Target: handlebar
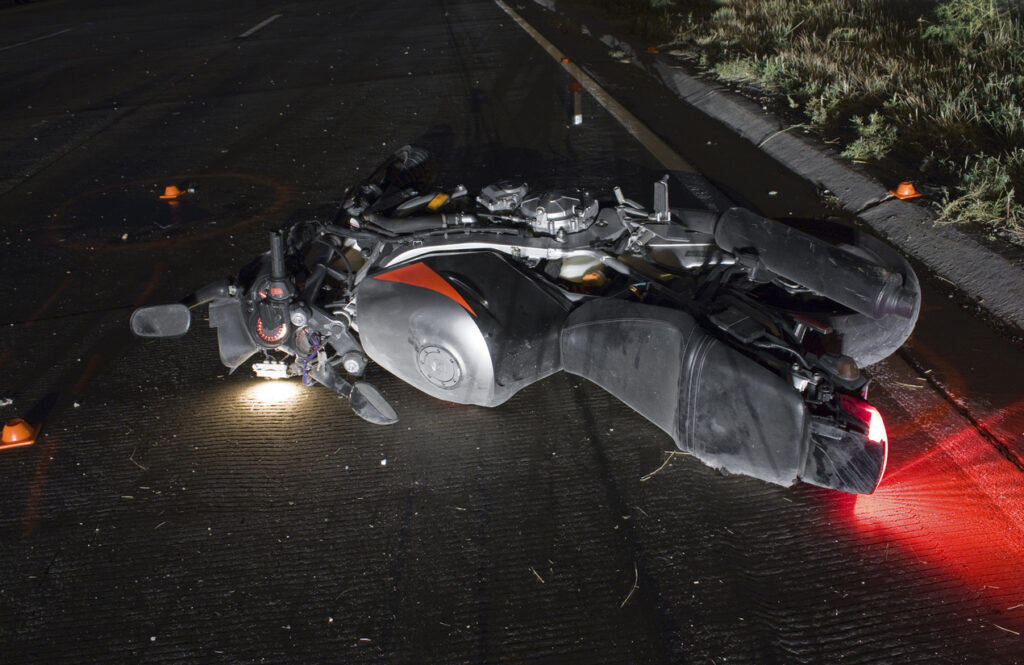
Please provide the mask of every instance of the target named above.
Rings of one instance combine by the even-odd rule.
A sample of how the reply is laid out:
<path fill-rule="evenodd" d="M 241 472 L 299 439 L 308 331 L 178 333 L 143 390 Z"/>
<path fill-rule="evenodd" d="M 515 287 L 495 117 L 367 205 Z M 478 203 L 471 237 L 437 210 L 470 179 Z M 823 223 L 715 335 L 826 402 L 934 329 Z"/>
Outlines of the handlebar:
<path fill-rule="evenodd" d="M 270 232 L 270 239 L 271 275 L 271 280 L 280 281 L 286 279 L 284 245 L 283 238 L 279 232 Z"/>

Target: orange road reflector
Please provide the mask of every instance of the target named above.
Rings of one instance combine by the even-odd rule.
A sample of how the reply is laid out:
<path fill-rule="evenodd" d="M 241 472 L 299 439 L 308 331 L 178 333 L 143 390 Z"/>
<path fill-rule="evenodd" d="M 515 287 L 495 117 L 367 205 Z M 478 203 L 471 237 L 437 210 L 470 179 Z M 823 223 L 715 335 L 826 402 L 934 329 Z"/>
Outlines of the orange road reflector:
<path fill-rule="evenodd" d="M 160 195 L 159 199 L 166 200 L 174 200 L 178 198 L 181 193 L 178 187 L 173 185 L 165 187 L 164 194 Z"/>
<path fill-rule="evenodd" d="M 32 445 L 35 441 L 41 426 L 33 427 L 25 420 L 18 418 L 14 418 L 7 421 L 2 430 L 2 440 L 0 440 L 0 449 L 4 449 Z"/>
<path fill-rule="evenodd" d="M 907 181 L 902 181 L 895 190 L 890 190 L 890 193 L 894 195 L 897 198 L 905 200 L 908 199 L 918 198 L 922 196 L 915 188 L 911 182 Z"/>
<path fill-rule="evenodd" d="M 568 64 L 570 61 L 568 57 L 564 57 L 561 59 L 561 63 L 564 64 Z"/>

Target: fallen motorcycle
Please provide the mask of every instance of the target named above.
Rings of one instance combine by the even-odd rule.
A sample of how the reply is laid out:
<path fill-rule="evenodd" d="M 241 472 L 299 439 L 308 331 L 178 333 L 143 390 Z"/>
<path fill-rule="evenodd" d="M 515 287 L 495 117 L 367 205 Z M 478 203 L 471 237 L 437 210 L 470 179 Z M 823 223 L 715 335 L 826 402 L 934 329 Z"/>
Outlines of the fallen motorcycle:
<path fill-rule="evenodd" d="M 919 282 L 907 261 L 881 241 L 855 232 L 851 242 L 831 243 L 740 207 L 717 212 L 669 207 L 667 177 L 654 184 L 653 203 L 648 209 L 615 189 L 606 203 L 585 192 L 533 191 L 524 182 L 500 181 L 472 196 L 461 186 L 448 191 L 432 188 L 428 152 L 407 146 L 394 154 L 367 179 L 349 189 L 335 219 L 304 221 L 270 234 L 270 249 L 232 279 L 205 286 L 181 303 L 139 308 L 131 317 L 132 332 L 142 337 L 174 337 L 189 331 L 192 308 L 208 303 L 210 326 L 217 329 L 221 362 L 233 371 L 257 353 L 256 375 L 319 383 L 348 398 L 355 413 L 372 423 L 391 424 L 398 416 L 380 392 L 361 379 L 370 360 L 425 393 L 450 402 L 496 407 L 525 387 L 561 370 L 593 381 L 669 434 L 678 447 L 716 468 L 787 486 L 799 481 L 848 492 L 871 493 L 884 474 L 889 446 L 882 417 L 867 401 L 868 380 L 860 370 L 899 349 L 914 327 L 920 306 Z"/>

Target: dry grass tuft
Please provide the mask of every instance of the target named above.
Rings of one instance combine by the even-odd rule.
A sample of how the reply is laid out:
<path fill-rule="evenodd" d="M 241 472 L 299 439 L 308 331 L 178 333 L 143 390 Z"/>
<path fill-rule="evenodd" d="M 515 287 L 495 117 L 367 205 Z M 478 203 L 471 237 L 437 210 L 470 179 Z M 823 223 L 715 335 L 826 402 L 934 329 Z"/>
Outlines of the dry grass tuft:
<path fill-rule="evenodd" d="M 894 154 L 916 161 L 929 178 L 946 188 L 940 212 L 942 220 L 968 222 L 988 226 L 1013 242 L 1024 243 L 1024 110 L 1024 28 L 1005 2 L 990 0 L 950 0 L 942 3 L 913 0 L 679 0 L 674 7 L 675 35 L 671 45 L 694 55 L 704 67 L 726 80 L 758 83 L 783 96 L 817 128 L 850 132 L 844 155 L 856 160 L 879 161 Z"/>

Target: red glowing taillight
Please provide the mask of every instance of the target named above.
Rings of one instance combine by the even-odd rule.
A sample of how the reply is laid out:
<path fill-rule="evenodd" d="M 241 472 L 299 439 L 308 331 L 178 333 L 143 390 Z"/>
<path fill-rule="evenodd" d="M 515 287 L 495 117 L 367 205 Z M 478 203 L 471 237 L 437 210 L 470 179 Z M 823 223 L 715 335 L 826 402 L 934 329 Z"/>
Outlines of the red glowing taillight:
<path fill-rule="evenodd" d="M 842 407 L 846 412 L 862 422 L 868 427 L 867 437 L 871 442 L 883 445 L 883 461 L 879 478 L 879 483 L 885 472 L 888 454 L 888 439 L 884 423 L 881 414 L 876 408 L 865 401 L 845 394 L 840 394 L 840 402 Z"/>

